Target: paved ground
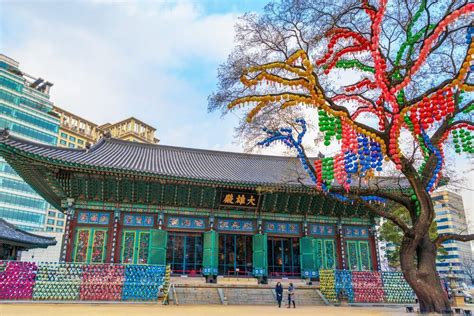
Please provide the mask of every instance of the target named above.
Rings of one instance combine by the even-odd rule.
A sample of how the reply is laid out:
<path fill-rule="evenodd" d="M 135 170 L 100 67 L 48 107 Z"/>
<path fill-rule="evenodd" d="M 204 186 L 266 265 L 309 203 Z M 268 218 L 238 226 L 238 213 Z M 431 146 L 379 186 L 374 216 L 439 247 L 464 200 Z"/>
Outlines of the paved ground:
<path fill-rule="evenodd" d="M 246 315 L 269 316 L 285 315 L 310 316 L 320 315 L 329 316 L 336 316 L 349 315 L 354 316 L 377 315 L 387 315 L 391 316 L 400 315 L 407 315 L 403 309 L 399 308 L 380 308 L 350 307 L 302 307 L 294 309 L 281 308 L 266 306 L 168 306 L 145 304 L 41 304 L 37 303 L 31 304 L 0 304 L 0 316 L 93 316 L 97 315 L 106 316 L 150 316 L 154 315 L 169 316 L 242 316 Z"/>

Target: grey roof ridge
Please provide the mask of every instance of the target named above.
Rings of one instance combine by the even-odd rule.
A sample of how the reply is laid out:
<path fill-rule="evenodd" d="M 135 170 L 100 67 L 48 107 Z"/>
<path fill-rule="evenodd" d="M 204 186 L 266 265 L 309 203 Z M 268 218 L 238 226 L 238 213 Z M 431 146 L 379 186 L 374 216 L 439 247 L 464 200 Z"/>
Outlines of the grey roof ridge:
<path fill-rule="evenodd" d="M 98 149 L 107 142 L 122 144 L 129 146 L 134 146 L 147 147 L 151 148 L 156 147 L 172 150 L 186 152 L 207 153 L 215 155 L 228 156 L 241 156 L 250 158 L 282 160 L 297 159 L 297 157 L 293 156 L 264 155 L 260 154 L 249 153 L 231 152 L 207 149 L 192 148 L 158 144 L 154 144 L 134 142 L 119 139 L 111 137 L 102 137 L 88 149 L 84 148 L 78 148 L 62 147 L 36 142 L 18 135 L 11 135 L 7 129 L 0 128 L 0 143 L 3 142 L 5 138 L 19 139 L 23 142 L 32 145 L 45 148 L 79 152 L 91 152 Z M 309 157 L 310 160 L 315 158 Z"/>
<path fill-rule="evenodd" d="M 278 160 L 299 159 L 295 156 L 271 155 L 267 155 L 251 153 L 236 152 L 217 150 L 186 147 L 182 147 L 169 145 L 155 144 L 144 143 L 132 142 L 115 138 L 111 138 L 106 140 L 108 142 L 121 143 L 127 145 L 139 146 L 152 148 L 157 147 L 171 150 L 201 153 L 207 153 L 217 155 L 230 156 L 240 156 L 257 158 L 262 159 L 274 159 Z M 310 157 L 308 159 L 314 159 L 316 158 Z"/>
<path fill-rule="evenodd" d="M 45 241 L 57 243 L 55 237 L 51 237 L 38 235 L 21 229 L 10 223 L 4 219 L 2 218 L 0 218 L 0 222 L 1 222 L 5 225 L 16 231 L 18 231 L 23 234 L 33 237 L 41 239 L 45 239 Z"/>
<path fill-rule="evenodd" d="M 0 129 L 0 143 L 5 142 L 8 138 L 20 140 L 25 143 L 27 144 L 45 148 L 52 149 L 58 149 L 63 150 L 80 152 L 81 151 L 87 151 L 87 149 L 83 148 L 82 148 L 60 147 L 55 145 L 51 145 L 38 142 L 28 139 L 19 135 L 14 135 L 10 134 L 9 129 L 1 128 Z"/>

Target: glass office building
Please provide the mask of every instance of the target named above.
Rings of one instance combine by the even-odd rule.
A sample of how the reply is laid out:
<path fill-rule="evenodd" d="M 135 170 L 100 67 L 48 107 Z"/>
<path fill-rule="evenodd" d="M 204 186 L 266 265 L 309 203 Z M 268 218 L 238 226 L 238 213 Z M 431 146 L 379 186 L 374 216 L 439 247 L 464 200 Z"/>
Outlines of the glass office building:
<path fill-rule="evenodd" d="M 435 218 L 437 225 L 437 230 L 438 234 L 446 234 L 450 233 L 461 234 L 467 234 L 468 228 L 463 202 L 462 196 L 450 191 L 443 190 L 432 193 L 432 197 L 436 214 Z M 446 277 L 453 275 L 465 282 L 470 283 L 470 276 L 465 273 L 466 265 L 472 264 L 473 256 L 469 242 L 464 242 L 453 240 L 449 240 L 442 243 L 447 254 L 438 256 L 437 270 L 442 277 Z"/>
<path fill-rule="evenodd" d="M 11 133 L 24 139 L 51 145 L 56 145 L 59 128 L 59 118 L 52 112 L 53 104 L 49 99 L 49 89 L 53 84 L 43 79 L 30 76 L 19 69 L 19 63 L 4 55 L 0 54 L 0 128 L 8 128 Z M 44 229 L 46 212 L 48 211 L 48 203 L 37 194 L 29 185 L 24 182 L 4 160 L 0 157 L 0 217 L 23 229 L 33 231 Z"/>

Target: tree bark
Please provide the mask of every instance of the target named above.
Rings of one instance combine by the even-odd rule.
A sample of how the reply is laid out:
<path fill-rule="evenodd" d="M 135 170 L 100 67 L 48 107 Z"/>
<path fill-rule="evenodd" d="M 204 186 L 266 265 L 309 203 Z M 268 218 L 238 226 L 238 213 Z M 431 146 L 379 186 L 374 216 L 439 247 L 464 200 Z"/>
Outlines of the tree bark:
<path fill-rule="evenodd" d="M 437 250 L 435 245 L 426 233 L 417 245 L 413 238 L 409 238 L 405 237 L 400 248 L 400 260 L 403 273 L 406 279 L 416 294 L 419 302 L 420 310 L 423 313 L 442 313 L 450 309 L 450 303 L 446 294 L 442 286 L 436 270 L 436 258 Z"/>
<path fill-rule="evenodd" d="M 410 183 L 419 203 L 419 208 L 417 213 L 416 204 L 409 209 L 413 222 L 412 228 L 404 236 L 400 248 L 400 265 L 405 278 L 414 291 L 418 299 L 421 313 L 442 313 L 450 309 L 450 302 L 441 284 L 439 276 L 436 269 L 436 260 L 438 247 L 436 243 L 430 239 L 429 232 L 429 228 L 434 220 L 435 214 L 433 204 L 430 195 L 425 189 L 425 182 L 419 177 L 411 164 L 404 160 L 402 171 Z"/>

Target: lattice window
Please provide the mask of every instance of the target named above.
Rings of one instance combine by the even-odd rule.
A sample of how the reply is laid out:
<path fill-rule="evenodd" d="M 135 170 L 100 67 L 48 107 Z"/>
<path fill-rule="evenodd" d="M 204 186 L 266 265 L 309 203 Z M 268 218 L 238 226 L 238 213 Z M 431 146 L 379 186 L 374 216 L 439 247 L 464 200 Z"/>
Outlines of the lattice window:
<path fill-rule="evenodd" d="M 188 186 L 184 185 L 178 185 L 177 188 L 177 205 L 180 206 L 188 206 L 189 204 L 189 196 L 190 190 Z"/>

